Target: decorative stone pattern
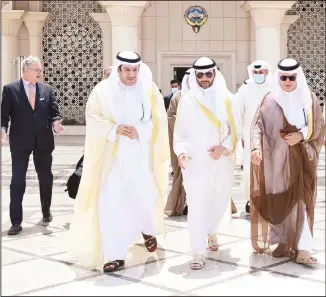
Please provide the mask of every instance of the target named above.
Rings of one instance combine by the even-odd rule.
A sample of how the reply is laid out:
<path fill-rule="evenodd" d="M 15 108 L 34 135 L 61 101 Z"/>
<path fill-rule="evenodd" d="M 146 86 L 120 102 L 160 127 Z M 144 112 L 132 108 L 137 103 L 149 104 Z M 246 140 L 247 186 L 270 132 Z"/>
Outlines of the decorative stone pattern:
<path fill-rule="evenodd" d="M 288 56 L 297 59 L 302 65 L 307 78 L 307 80 L 312 90 L 321 101 L 322 107 L 326 100 L 325 95 L 326 88 L 325 87 L 325 11 L 326 5 L 324 1 L 297 1 L 293 6 L 286 14 L 291 15 L 295 14 L 300 15 L 300 19 L 290 26 L 288 33 Z"/>
<path fill-rule="evenodd" d="M 72 121 L 76 124 L 85 124 L 85 106 L 89 95 L 93 87 L 102 79 L 103 57 L 102 32 L 99 26 L 88 13 L 95 12 L 104 12 L 98 1 L 43 1 L 42 12 L 50 12 L 50 18 L 43 28 L 43 46 L 44 76 L 44 81 L 52 86 L 55 92 L 59 107 L 64 119 Z"/>

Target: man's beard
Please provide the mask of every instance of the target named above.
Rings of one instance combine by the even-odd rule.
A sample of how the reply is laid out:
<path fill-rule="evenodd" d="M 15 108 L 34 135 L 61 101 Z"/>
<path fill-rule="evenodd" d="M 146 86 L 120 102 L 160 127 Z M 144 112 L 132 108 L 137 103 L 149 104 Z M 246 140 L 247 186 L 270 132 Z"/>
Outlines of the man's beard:
<path fill-rule="evenodd" d="M 204 82 L 202 82 L 199 83 L 199 84 L 202 88 L 206 89 L 211 87 L 213 83 L 213 80 L 212 82 L 206 81 L 205 80 L 205 83 L 208 83 L 208 85 L 203 86 L 203 84 Z"/>

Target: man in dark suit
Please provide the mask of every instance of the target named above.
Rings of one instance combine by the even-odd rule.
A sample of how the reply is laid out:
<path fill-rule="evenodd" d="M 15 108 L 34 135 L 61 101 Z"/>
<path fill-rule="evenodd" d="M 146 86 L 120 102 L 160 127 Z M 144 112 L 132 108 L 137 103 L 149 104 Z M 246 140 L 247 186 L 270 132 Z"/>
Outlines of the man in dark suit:
<path fill-rule="evenodd" d="M 62 119 L 57 106 L 53 89 L 49 85 L 39 82 L 42 76 L 43 69 L 40 60 L 36 57 L 30 56 L 23 61 L 23 78 L 18 81 L 12 83 L 4 86 L 2 95 L 1 110 L 2 143 L 6 142 L 7 133 L 9 127 L 9 141 L 12 163 L 12 176 L 10 188 L 10 217 L 12 225 L 8 232 L 8 235 L 17 235 L 22 229 L 21 224 L 23 219 L 22 202 L 26 186 L 26 174 L 30 155 L 33 151 L 33 159 L 39 182 L 40 195 L 43 218 L 43 222 L 52 222 L 52 216 L 50 209 L 52 197 L 53 176 L 51 171 L 52 163 L 52 153 L 54 149 L 54 142 L 53 131 L 60 134 L 64 130 L 61 124 Z"/>

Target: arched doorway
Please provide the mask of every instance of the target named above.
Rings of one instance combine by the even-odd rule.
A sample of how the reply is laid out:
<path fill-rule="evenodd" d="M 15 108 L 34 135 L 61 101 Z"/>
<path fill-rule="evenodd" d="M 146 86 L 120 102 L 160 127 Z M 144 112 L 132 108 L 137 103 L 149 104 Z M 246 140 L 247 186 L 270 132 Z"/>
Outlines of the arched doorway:
<path fill-rule="evenodd" d="M 92 89 L 102 78 L 103 65 L 102 60 L 103 55 L 102 34 L 100 27 L 92 18 L 88 13 L 95 12 L 103 12 L 100 4 L 96 1 L 43 1 L 42 6 L 42 11 L 50 13 L 51 17 L 45 25 L 43 29 L 43 43 L 44 81 L 53 87 L 59 106 L 62 115 L 66 124 L 85 124 L 85 106 L 89 95 Z"/>

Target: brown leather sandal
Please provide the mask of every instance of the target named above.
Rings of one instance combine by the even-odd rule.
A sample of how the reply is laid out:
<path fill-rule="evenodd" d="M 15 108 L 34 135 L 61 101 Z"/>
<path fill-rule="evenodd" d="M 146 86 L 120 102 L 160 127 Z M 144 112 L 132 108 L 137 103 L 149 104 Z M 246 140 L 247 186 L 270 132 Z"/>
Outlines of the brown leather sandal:
<path fill-rule="evenodd" d="M 298 250 L 297 256 L 295 262 L 299 264 L 316 264 L 318 263 L 316 258 L 311 256 L 310 252 L 306 251 L 304 251 L 300 250 L 299 252 Z"/>
<path fill-rule="evenodd" d="M 107 273 L 109 272 L 113 272 L 124 266 L 125 262 L 124 260 L 117 260 L 113 261 L 110 261 L 103 266 L 103 271 Z"/>
<path fill-rule="evenodd" d="M 157 248 L 157 242 L 156 237 L 155 237 L 151 235 L 146 235 L 142 233 L 143 237 L 145 241 L 144 243 L 146 248 L 149 252 L 155 252 Z"/>

